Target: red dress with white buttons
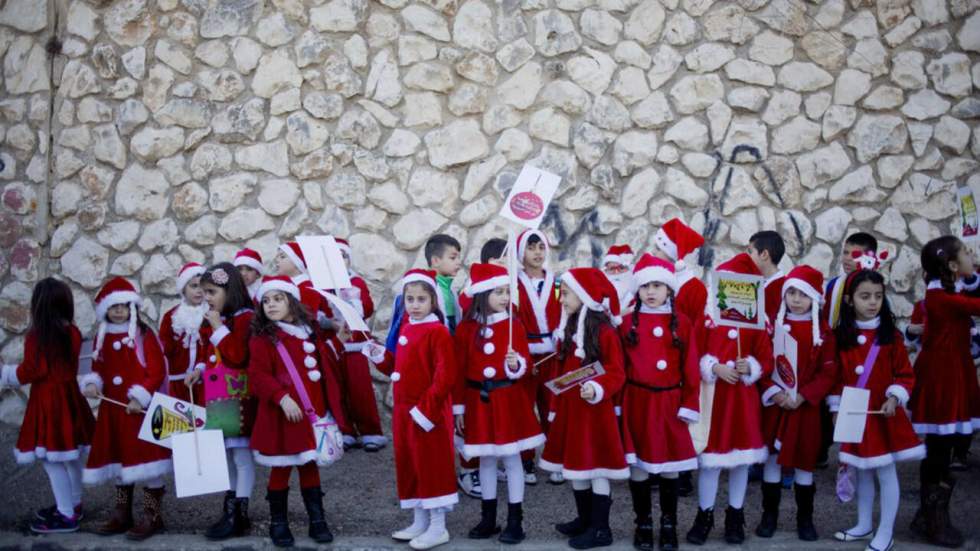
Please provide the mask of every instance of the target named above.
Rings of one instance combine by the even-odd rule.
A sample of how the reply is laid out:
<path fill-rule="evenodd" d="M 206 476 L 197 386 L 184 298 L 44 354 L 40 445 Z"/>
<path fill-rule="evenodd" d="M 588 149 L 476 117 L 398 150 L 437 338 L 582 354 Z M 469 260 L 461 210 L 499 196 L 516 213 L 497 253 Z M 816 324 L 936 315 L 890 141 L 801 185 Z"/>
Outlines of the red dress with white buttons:
<path fill-rule="evenodd" d="M 206 369 L 202 376 L 208 376 L 207 369 L 215 367 L 220 357 L 221 363 L 227 368 L 239 371 L 244 371 L 248 368 L 249 356 L 249 340 L 251 332 L 251 323 L 254 316 L 254 311 L 250 309 L 242 309 L 234 314 L 229 322 L 223 318 L 224 325 L 213 331 L 209 337 L 206 355 Z M 241 400 L 242 418 L 242 430 L 243 436 L 233 437 L 224 437 L 225 448 L 249 448 L 249 439 L 255 419 L 256 409 L 256 400 L 252 397 Z M 206 404 L 213 398 L 206 395 Z"/>
<path fill-rule="evenodd" d="M 178 305 L 165 312 L 160 325 L 160 339 L 167 362 L 168 374 L 168 391 L 169 395 L 184 401 L 190 401 L 190 392 L 184 381 L 187 373 L 196 368 L 205 364 L 207 353 L 207 344 L 211 331 L 211 326 L 204 320 L 196 330 L 182 327 L 179 319 L 175 327 L 175 316 L 182 305 Z M 204 406 L 203 381 L 199 381 L 194 387 L 194 402 L 199 405 Z"/>
<path fill-rule="evenodd" d="M 169 449 L 139 439 L 138 435 L 144 417 L 142 413 L 128 414 L 123 406 L 103 401 L 100 405 L 90 452 L 83 474 L 85 484 L 97 484 L 110 481 L 120 484 L 131 484 L 161 476 L 172 471 L 171 453 Z M 126 344 L 128 324 L 108 324 L 102 347 L 92 364 L 92 372 L 82 377 L 79 384 L 83 390 L 88 383 L 95 384 L 106 398 L 125 403 L 135 398 L 144 409 L 148 407 L 153 392 L 159 390 L 165 379 L 165 362 L 159 342 L 151 330 L 145 330 L 141 337 L 143 359 L 139 358 L 135 343 Z"/>
<path fill-rule="evenodd" d="M 763 377 L 770 377 L 773 367 L 772 345 L 766 330 L 748 329 L 739 329 L 723 326 L 717 326 L 707 320 L 711 325 L 704 330 L 705 351 L 700 362 L 701 379 L 715 383 L 709 435 L 707 445 L 699 457 L 699 466 L 727 468 L 764 462 L 768 456 L 768 450 L 762 435 L 761 404 L 760 391 L 757 382 Z M 738 357 L 738 339 L 741 339 L 741 355 L 750 363 L 750 374 L 742 375 L 737 383 L 731 384 L 719 379 L 713 372 L 714 365 L 722 362 L 733 368 Z"/>
<path fill-rule="evenodd" d="M 309 418 L 305 415 L 297 422 L 288 421 L 279 402 L 287 395 L 303 410 L 303 403 L 272 338 L 266 335 L 255 335 L 249 341 L 250 357 L 248 371 L 250 392 L 257 398 L 258 408 L 250 444 L 257 463 L 270 467 L 303 465 L 315 459 L 317 444 Z M 303 384 L 304 389 L 318 417 L 324 417 L 328 410 L 335 420 L 343 418 L 340 388 L 330 364 L 333 360 L 322 339 L 308 329 L 293 325 L 281 323 L 275 333 L 275 338 L 284 345 Z"/>
<path fill-rule="evenodd" d="M 455 335 L 456 353 L 462 375 L 458 378 L 454 393 L 454 414 L 463 414 L 465 427 L 463 453 L 468 457 L 510 455 L 539 446 L 545 441 L 528 394 L 520 382 L 528 373 L 530 366 L 530 355 L 523 325 L 518 318 L 514 320 L 512 347 L 520 357 L 518 370 L 514 373 L 505 367 L 508 343 L 508 313 L 491 315 L 481 332 L 480 323 L 471 319 L 465 320 L 457 327 Z M 485 399 L 481 397 L 481 391 L 471 385 L 486 382 L 511 385 L 490 390 Z"/>
<path fill-rule="evenodd" d="M 618 330 L 623 338 L 626 362 L 626 382 L 622 395 L 622 417 L 623 439 L 627 462 L 652 474 L 692 470 L 697 468 L 697 458 L 686 419 L 695 423 L 699 418 L 700 372 L 698 366 L 699 357 L 688 319 L 682 314 L 677 314 L 677 334 L 681 341 L 681 348 L 674 347 L 670 326 L 671 316 L 669 309 L 652 309 L 642 305 L 636 328 L 638 343 L 632 346 L 627 340 L 633 321 L 632 315 L 626 315 Z"/>

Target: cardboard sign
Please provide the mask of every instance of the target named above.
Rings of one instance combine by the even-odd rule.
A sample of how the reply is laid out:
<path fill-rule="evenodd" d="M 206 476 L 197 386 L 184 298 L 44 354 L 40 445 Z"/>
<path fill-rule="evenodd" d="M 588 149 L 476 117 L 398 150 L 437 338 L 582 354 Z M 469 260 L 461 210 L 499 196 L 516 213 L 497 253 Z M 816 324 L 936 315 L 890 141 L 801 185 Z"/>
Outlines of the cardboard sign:
<path fill-rule="evenodd" d="M 553 394 L 558 395 L 581 384 L 604 374 L 604 370 L 599 362 L 594 362 L 584 366 L 546 382 L 545 385 Z"/>
<path fill-rule="evenodd" d="M 712 316 L 718 325 L 740 328 L 761 329 L 765 328 L 765 314 L 763 276 L 755 276 L 722 271 L 711 271 L 710 286 L 708 301 L 708 306 Z"/>
<path fill-rule="evenodd" d="M 206 409 L 164 394 L 155 392 L 147 409 L 138 435 L 139 439 L 171 449 L 171 437 L 176 434 L 192 431 L 192 417 L 190 409 L 194 407 L 194 417 L 198 429 L 204 428 L 206 421 Z"/>
<path fill-rule="evenodd" d="M 557 175 L 537 168 L 530 165 L 525 165 L 514 184 L 499 214 L 504 218 L 531 229 L 536 229 L 540 226 L 549 205 L 556 192 L 561 181 L 561 177 Z"/>
<path fill-rule="evenodd" d="M 971 187 L 959 187 L 957 191 L 959 211 L 960 211 L 961 237 L 964 241 L 970 241 L 980 239 L 980 218 L 978 218 L 978 213 L 975 198 Z"/>
<path fill-rule="evenodd" d="M 340 250 L 332 236 L 298 236 L 297 241 L 302 251 L 307 267 L 307 271 L 314 287 L 318 289 L 328 289 L 332 290 L 343 289 L 352 287 L 347 267 Z"/>
<path fill-rule="evenodd" d="M 370 332 L 370 329 L 356 309 L 347 302 L 332 293 L 324 291 L 318 289 L 318 291 L 329 303 L 331 307 L 335 312 L 339 312 L 351 331 L 359 331 Z"/>
<path fill-rule="evenodd" d="M 834 442 L 843 443 L 859 443 L 863 440 L 870 397 L 870 390 L 847 386 L 843 388 L 833 438 Z"/>
<path fill-rule="evenodd" d="M 774 336 L 774 345 L 775 367 L 772 374 L 772 379 L 775 383 L 789 394 L 792 399 L 796 400 L 798 385 L 798 343 L 789 332 L 781 327 L 777 327 Z"/>
<path fill-rule="evenodd" d="M 176 496 L 180 498 L 226 491 L 230 489 L 230 481 L 227 462 L 225 456 L 224 438 L 221 430 L 200 430 L 193 432 L 172 435 L 173 462 L 175 478 Z"/>

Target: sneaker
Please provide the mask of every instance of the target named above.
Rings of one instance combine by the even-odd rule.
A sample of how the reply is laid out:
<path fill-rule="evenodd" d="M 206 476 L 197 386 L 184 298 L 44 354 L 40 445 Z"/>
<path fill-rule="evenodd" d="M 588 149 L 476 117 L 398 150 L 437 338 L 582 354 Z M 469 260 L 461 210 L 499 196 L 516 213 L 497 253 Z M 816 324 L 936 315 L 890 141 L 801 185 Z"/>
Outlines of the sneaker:
<path fill-rule="evenodd" d="M 40 509 L 35 512 L 35 519 L 40 520 L 46 520 L 52 517 L 57 511 L 57 505 L 52 505 L 52 506 Z M 81 504 L 74 506 L 75 517 L 80 521 L 84 518 L 83 512 Z"/>
<path fill-rule="evenodd" d="M 524 481 L 526 485 L 536 485 L 538 481 L 535 471 L 534 460 L 528 460 L 523 463 L 524 471 Z"/>
<path fill-rule="evenodd" d="M 458 484 L 463 493 L 470 497 L 478 499 L 482 499 L 482 492 L 480 483 L 478 470 L 473 470 L 471 471 L 462 471 L 458 476 Z"/>
<path fill-rule="evenodd" d="M 42 534 L 75 532 L 79 530 L 79 520 L 76 516 L 66 517 L 56 511 L 52 516 L 43 520 L 37 519 L 33 520 L 30 524 L 30 528 L 32 532 Z"/>
<path fill-rule="evenodd" d="M 555 485 L 559 485 L 564 484 L 565 480 L 561 472 L 552 472 L 549 476 L 548 483 Z"/>

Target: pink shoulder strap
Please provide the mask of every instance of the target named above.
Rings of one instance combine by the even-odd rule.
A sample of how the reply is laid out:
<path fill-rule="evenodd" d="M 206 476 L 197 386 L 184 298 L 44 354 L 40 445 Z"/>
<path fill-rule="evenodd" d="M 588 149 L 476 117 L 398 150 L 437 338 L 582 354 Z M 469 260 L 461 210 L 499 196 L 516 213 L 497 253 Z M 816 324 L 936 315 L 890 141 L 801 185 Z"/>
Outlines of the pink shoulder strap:
<path fill-rule="evenodd" d="M 300 398 L 304 412 L 311 422 L 316 422 L 318 417 L 303 383 L 289 354 L 282 342 L 280 341 L 276 343 L 276 349 L 286 368 L 295 389 Z"/>

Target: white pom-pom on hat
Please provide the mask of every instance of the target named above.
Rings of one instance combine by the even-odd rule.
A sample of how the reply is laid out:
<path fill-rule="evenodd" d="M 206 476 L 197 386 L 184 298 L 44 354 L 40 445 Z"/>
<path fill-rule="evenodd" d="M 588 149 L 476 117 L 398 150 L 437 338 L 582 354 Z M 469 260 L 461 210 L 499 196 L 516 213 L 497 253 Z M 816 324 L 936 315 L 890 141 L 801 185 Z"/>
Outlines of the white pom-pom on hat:
<path fill-rule="evenodd" d="M 487 367 L 483 369 L 483 374 L 485 378 L 489 379 L 493 378 L 496 374 L 496 370 L 491 367 Z"/>

